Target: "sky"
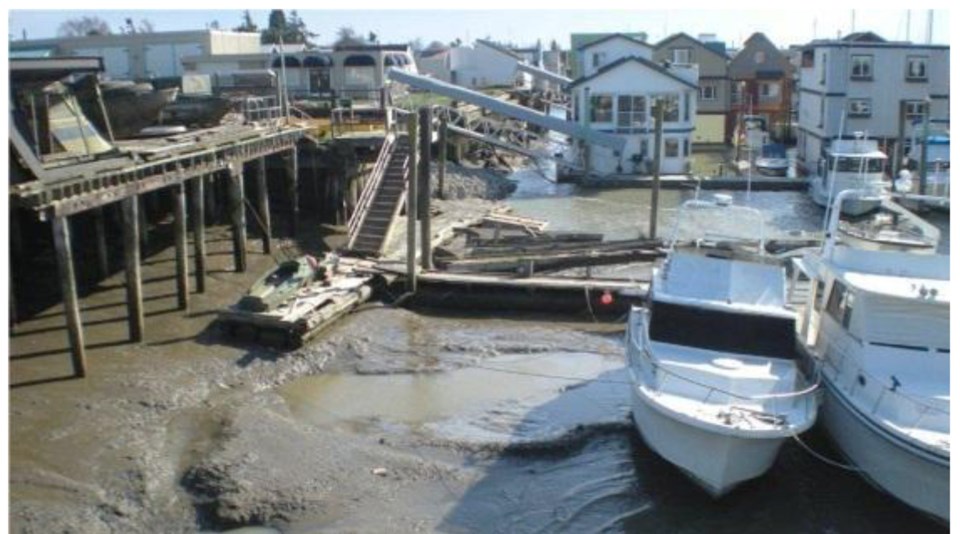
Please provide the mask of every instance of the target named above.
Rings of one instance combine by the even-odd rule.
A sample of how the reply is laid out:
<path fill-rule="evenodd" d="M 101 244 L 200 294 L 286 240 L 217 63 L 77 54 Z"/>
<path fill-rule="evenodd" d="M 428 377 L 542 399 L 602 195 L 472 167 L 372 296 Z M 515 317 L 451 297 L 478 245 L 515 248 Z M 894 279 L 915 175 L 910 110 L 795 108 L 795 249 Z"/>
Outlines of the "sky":
<path fill-rule="evenodd" d="M 467 43 L 479 37 L 521 45 L 532 44 L 540 38 L 546 46 L 554 39 L 565 48 L 570 47 L 570 32 L 647 32 L 649 41 L 655 42 L 675 32 L 683 31 L 695 37 L 702 33 L 714 34 L 730 46 L 738 46 L 755 31 L 763 32 L 780 46 L 805 43 L 814 38 L 835 38 L 838 33 L 848 34 L 852 26 L 858 31 L 873 31 L 890 40 L 904 40 L 907 36 L 908 10 L 831 9 L 820 7 L 810 10 L 769 10 L 747 9 L 723 10 L 688 9 L 674 10 L 620 10 L 616 9 L 580 10 L 440 10 L 436 9 L 404 10 L 369 9 L 357 10 L 325 10 L 303 9 L 297 10 L 310 30 L 319 34 L 317 44 L 331 44 L 339 27 L 351 27 L 363 36 L 373 31 L 382 43 L 405 43 L 419 37 L 425 45 L 434 40 L 448 43 L 458 38 Z M 126 17 L 151 20 L 156 31 L 201 29 L 216 20 L 222 29 L 230 29 L 241 22 L 243 11 L 239 8 L 208 10 L 122 10 L 110 9 L 72 10 L 58 9 L 34 10 L 12 9 L 8 13 L 10 39 L 33 38 L 55 37 L 59 24 L 68 18 L 92 15 L 105 19 L 116 32 Z M 934 10 L 933 43 L 950 44 L 948 10 Z M 911 10 L 910 39 L 915 42 L 925 42 L 928 10 Z M 265 27 L 269 10 L 252 9 L 255 24 Z"/>

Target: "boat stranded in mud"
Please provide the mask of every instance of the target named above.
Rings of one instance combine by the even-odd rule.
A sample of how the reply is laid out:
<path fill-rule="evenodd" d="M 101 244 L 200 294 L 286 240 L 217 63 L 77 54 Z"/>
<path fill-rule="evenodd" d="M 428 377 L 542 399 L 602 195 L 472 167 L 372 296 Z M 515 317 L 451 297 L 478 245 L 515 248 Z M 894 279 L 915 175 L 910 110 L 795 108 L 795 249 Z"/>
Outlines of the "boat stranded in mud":
<path fill-rule="evenodd" d="M 811 281 L 808 301 L 799 319 L 798 345 L 820 370 L 825 388 L 822 421 L 836 445 L 866 479 L 902 501 L 944 521 L 949 521 L 950 427 L 950 334 L 949 329 L 950 305 L 949 256 L 916 253 L 904 250 L 871 250 L 854 248 L 837 241 L 838 207 L 844 199 L 862 194 L 858 191 L 846 191 L 837 196 L 828 239 L 820 252 L 807 254 L 798 265 Z"/>
<path fill-rule="evenodd" d="M 372 293 L 372 275 L 358 273 L 348 261 L 328 253 L 321 260 L 309 255 L 282 262 L 255 282 L 247 293 L 235 304 L 220 312 L 218 318 L 227 334 L 237 338 L 290 348 L 299 346 L 337 319 L 368 299 Z"/>
<path fill-rule="evenodd" d="M 634 421 L 643 439 L 660 455 L 683 470 L 715 497 L 722 496 L 740 483 L 762 475 L 770 468 L 783 441 L 812 427 L 817 414 L 816 384 L 804 376 L 796 362 L 793 341 L 795 313 L 786 302 L 785 269 L 780 262 L 764 255 L 763 237 L 754 251 L 744 242 L 696 242 L 692 247 L 672 247 L 663 267 L 655 269 L 647 307 L 631 309 L 626 336 Z M 756 211 L 693 199 L 681 207 L 677 223 L 688 210 L 716 210 L 728 217 L 734 211 Z"/>

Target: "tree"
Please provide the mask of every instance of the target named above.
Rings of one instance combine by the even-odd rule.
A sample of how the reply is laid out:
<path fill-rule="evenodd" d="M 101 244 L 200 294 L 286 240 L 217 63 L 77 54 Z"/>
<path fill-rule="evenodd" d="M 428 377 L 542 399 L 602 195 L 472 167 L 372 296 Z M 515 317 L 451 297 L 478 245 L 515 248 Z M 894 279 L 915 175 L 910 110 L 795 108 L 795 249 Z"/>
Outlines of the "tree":
<path fill-rule="evenodd" d="M 378 38 L 376 34 L 375 33 L 371 31 L 368 35 L 368 40 L 370 43 L 374 43 L 374 44 L 378 42 Z"/>
<path fill-rule="evenodd" d="M 337 39 L 334 44 L 335 46 L 354 45 L 360 45 L 364 44 L 363 40 L 358 35 L 354 29 L 350 27 L 340 27 L 337 32 Z"/>
<path fill-rule="evenodd" d="M 69 19 L 59 25 L 57 33 L 59 37 L 70 37 L 96 35 L 108 35 L 112 33 L 108 24 L 104 19 L 94 16 L 85 16 L 77 18 Z"/>
<path fill-rule="evenodd" d="M 283 10 L 271 10 L 268 19 L 268 27 L 261 32 L 261 44 L 279 43 L 286 31 L 286 18 Z"/>
<path fill-rule="evenodd" d="M 213 20 L 206 25 L 210 29 L 218 30 L 220 29 L 220 25 L 218 21 L 219 20 Z"/>
<path fill-rule="evenodd" d="M 456 38 L 455 40 L 450 43 L 450 47 L 456 48 L 462 45 L 462 41 L 460 38 Z"/>
<path fill-rule="evenodd" d="M 310 39 L 317 36 L 317 34 L 309 31 L 303 21 L 299 16 L 296 10 L 291 11 L 289 20 L 282 10 L 272 10 L 269 15 L 268 26 L 261 34 L 261 42 L 265 44 L 271 43 L 278 44 L 281 40 L 286 44 L 304 44 L 309 47 L 313 46 Z"/>
<path fill-rule="evenodd" d="M 284 38 L 286 42 L 306 44 L 309 48 L 313 46 L 311 39 L 318 35 L 307 28 L 305 23 L 299 16 L 296 10 L 292 10 L 287 25 L 287 31 Z"/>
<path fill-rule="evenodd" d="M 154 27 L 153 23 L 146 19 L 141 19 L 139 23 L 135 24 L 132 18 L 126 17 L 124 26 L 121 26 L 121 33 L 127 34 L 148 33 L 154 33 Z"/>
<path fill-rule="evenodd" d="M 249 10 L 244 10 L 243 20 L 241 24 L 233 29 L 234 31 L 241 32 L 258 32 L 258 26 L 253 22 L 252 17 Z"/>

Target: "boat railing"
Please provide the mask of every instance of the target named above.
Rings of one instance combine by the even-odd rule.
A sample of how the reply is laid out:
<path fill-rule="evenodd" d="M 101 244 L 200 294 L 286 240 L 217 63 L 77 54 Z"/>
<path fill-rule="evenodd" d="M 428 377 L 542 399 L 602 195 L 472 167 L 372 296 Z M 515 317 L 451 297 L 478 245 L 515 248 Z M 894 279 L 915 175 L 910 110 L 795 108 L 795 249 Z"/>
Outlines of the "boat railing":
<path fill-rule="evenodd" d="M 899 425 L 908 431 L 917 430 L 925 419 L 932 416 L 937 416 L 949 419 L 950 412 L 948 408 L 936 406 L 901 391 L 899 382 L 893 374 L 889 380 L 882 380 L 864 369 L 849 352 L 836 343 L 831 343 L 821 361 L 821 371 L 839 387 L 843 389 L 849 394 L 862 399 L 870 414 L 875 415 L 884 411 L 900 415 L 907 414 L 901 408 L 908 405 L 916 416 L 913 420 Z"/>
<path fill-rule="evenodd" d="M 748 395 L 731 391 L 695 380 L 674 371 L 658 363 L 649 349 L 650 341 L 644 318 L 637 323 L 631 322 L 628 326 L 628 341 L 637 353 L 641 354 L 645 362 L 652 370 L 653 377 L 657 382 L 658 389 L 662 389 L 668 380 L 677 380 L 703 390 L 704 394 L 700 401 L 705 404 L 718 396 L 725 396 L 728 400 L 727 404 L 732 408 L 744 403 L 757 403 L 774 412 L 769 415 L 780 415 L 781 409 L 801 407 L 805 417 L 817 409 L 817 397 L 820 384 L 820 374 L 816 374 L 815 379 L 804 388 L 788 392 Z M 642 339 L 638 340 L 634 333 L 638 329 Z"/>
<path fill-rule="evenodd" d="M 750 244 L 757 244 L 759 253 L 765 253 L 765 220 L 762 212 L 754 208 L 730 204 L 732 200 L 728 195 L 717 195 L 713 200 L 691 199 L 684 202 L 680 207 L 674 221 L 674 225 L 668 248 L 672 251 L 680 241 L 680 234 L 681 222 L 684 218 L 685 213 L 706 210 L 723 210 L 724 212 L 733 211 L 749 214 L 757 218 L 759 231 L 759 237 L 749 239 L 734 235 L 728 235 L 717 232 L 708 233 L 709 237 L 722 237 L 734 241 L 750 242 Z"/>

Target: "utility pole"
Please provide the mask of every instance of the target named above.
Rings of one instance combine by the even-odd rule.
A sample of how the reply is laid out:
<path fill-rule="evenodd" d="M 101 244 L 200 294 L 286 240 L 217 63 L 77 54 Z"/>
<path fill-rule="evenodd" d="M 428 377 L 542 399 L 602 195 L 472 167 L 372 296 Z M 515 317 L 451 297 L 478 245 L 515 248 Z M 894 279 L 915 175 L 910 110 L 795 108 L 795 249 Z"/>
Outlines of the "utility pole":
<path fill-rule="evenodd" d="M 655 131 L 655 137 L 653 175 L 653 180 L 651 194 L 651 211 L 649 227 L 649 239 L 656 239 L 657 227 L 658 207 L 660 184 L 661 153 L 664 113 L 664 100 L 658 99 L 654 105 Z"/>

